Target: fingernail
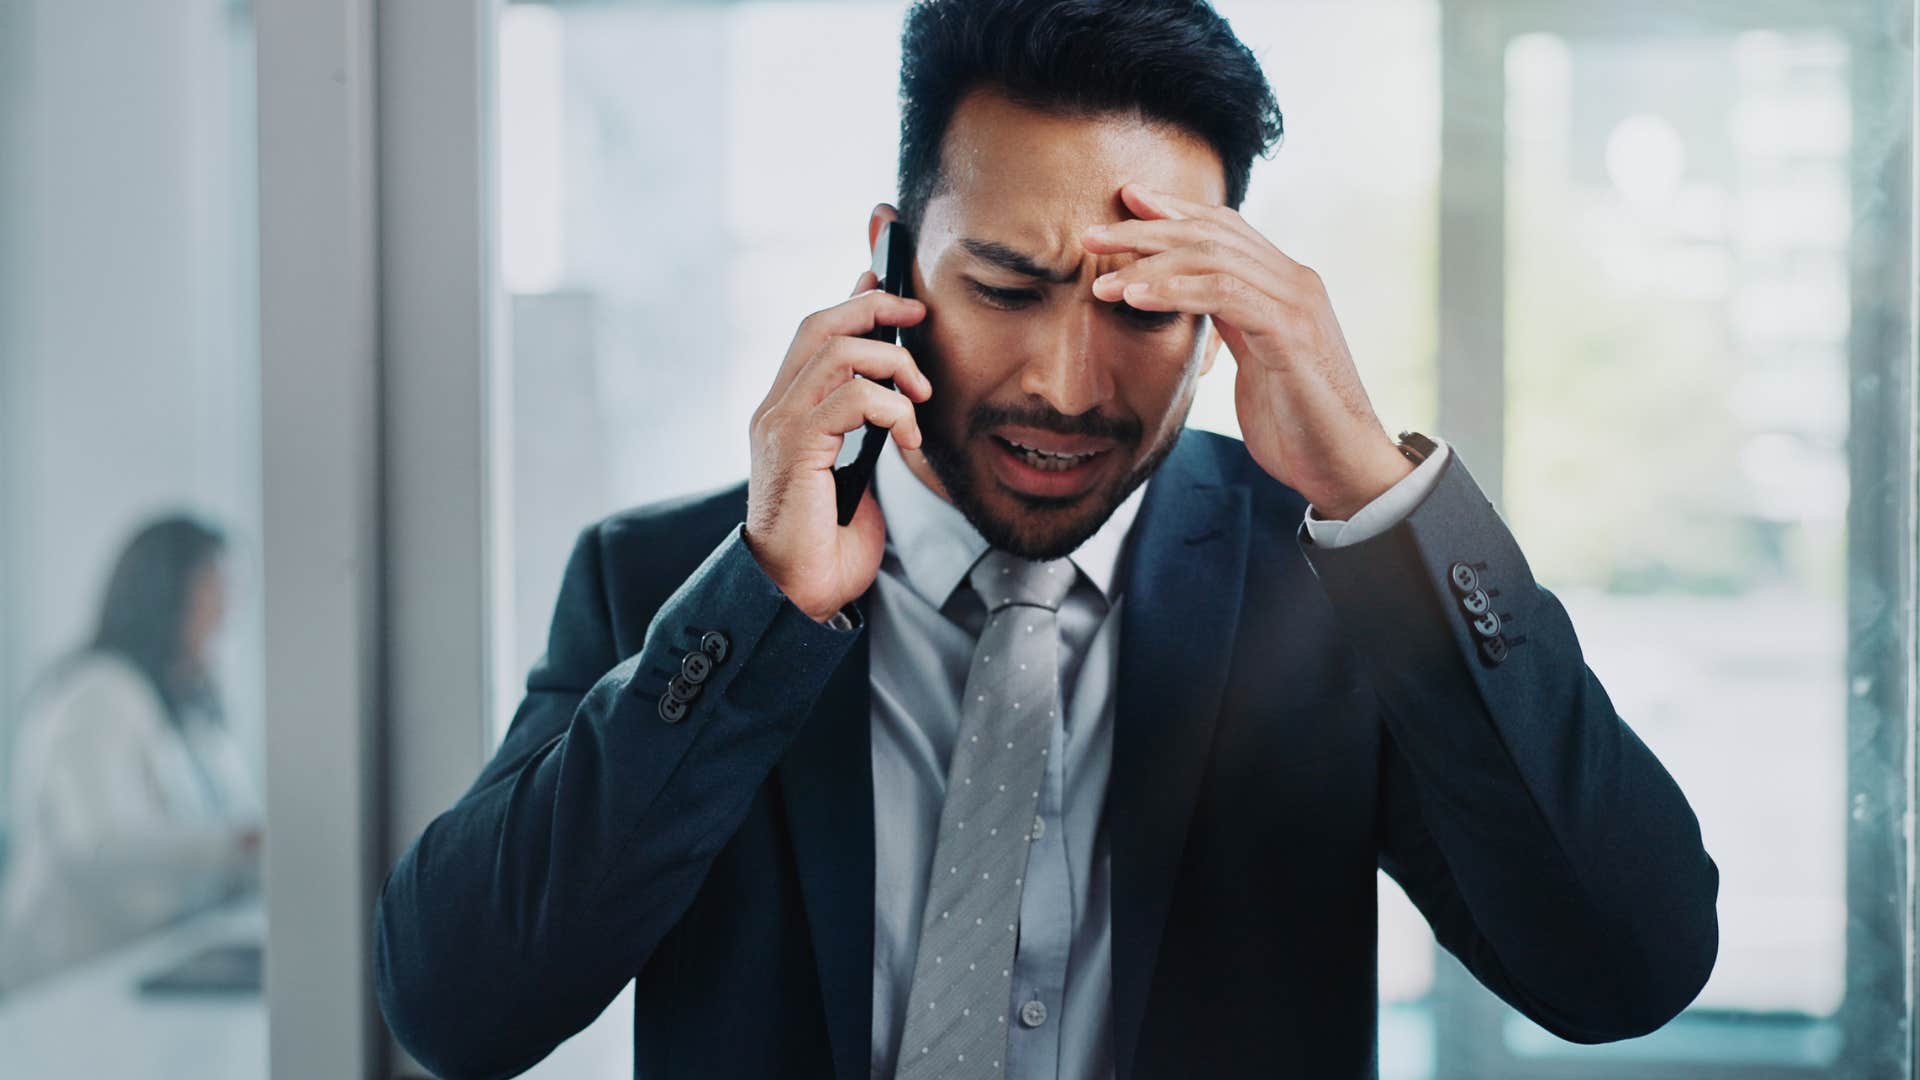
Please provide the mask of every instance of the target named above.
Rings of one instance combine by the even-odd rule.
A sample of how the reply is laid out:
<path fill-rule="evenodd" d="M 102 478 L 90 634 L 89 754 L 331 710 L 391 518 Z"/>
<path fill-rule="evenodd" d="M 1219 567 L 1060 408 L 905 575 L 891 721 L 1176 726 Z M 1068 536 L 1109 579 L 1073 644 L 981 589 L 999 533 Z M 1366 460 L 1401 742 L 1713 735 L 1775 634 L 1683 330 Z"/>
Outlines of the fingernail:
<path fill-rule="evenodd" d="M 1085 231 L 1085 235 L 1090 237 L 1103 239 L 1109 237 L 1109 230 L 1107 226 L 1103 224 L 1095 224 L 1088 227 Z"/>

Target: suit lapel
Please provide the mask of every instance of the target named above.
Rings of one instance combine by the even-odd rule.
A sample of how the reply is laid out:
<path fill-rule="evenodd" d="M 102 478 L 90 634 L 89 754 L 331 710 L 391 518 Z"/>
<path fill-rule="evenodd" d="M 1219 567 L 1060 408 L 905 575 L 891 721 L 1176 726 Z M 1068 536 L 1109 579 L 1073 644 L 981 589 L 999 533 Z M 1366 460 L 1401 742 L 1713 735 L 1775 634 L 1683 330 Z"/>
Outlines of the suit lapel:
<path fill-rule="evenodd" d="M 1114 748 L 1107 803 L 1111 869 L 1114 1052 L 1119 1080 L 1128 1080 L 1184 841 L 1210 750 L 1240 616 L 1249 542 L 1249 495 L 1246 486 L 1227 483 L 1202 437 L 1187 430 L 1149 486 L 1124 570 L 1119 673 L 1115 689 Z"/>
<path fill-rule="evenodd" d="M 875 872 L 868 635 L 862 633 L 838 668 L 777 769 L 817 964 L 836 1077 L 848 1080 L 867 1077 L 871 1048 L 874 876 Z"/>

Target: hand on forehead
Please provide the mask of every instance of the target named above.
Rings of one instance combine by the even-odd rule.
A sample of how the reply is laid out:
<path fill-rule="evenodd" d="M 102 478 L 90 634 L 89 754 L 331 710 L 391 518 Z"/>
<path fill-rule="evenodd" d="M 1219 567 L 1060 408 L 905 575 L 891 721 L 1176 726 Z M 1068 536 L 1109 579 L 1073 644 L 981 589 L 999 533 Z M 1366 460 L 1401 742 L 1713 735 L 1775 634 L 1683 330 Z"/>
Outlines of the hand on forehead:
<path fill-rule="evenodd" d="M 980 92 L 968 96 L 957 106 L 943 144 L 943 184 L 927 207 L 920 240 L 922 257 L 942 256 L 946 246 L 967 242 L 963 258 L 979 257 L 978 243 L 993 244 L 1050 271 L 1076 273 L 1084 254 L 1078 241 L 1084 226 L 1135 217 L 1120 193 L 1129 181 L 1175 194 L 1193 202 L 1219 204 L 1224 200 L 1224 173 L 1219 157 L 1203 139 L 1169 125 L 1123 116 L 1074 117 L 1028 108 L 995 94 Z M 1135 256 L 1107 255 L 1097 259 L 1096 273 L 1117 268 Z"/>

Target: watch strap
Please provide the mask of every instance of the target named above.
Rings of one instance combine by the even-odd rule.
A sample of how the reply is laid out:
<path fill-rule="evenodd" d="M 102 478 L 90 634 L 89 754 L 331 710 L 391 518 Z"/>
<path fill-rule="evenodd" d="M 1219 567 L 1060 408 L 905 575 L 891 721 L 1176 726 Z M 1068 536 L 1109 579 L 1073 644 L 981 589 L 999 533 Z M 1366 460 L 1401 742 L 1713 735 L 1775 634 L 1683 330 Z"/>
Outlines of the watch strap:
<path fill-rule="evenodd" d="M 1416 431 L 1401 431 L 1396 440 L 1396 446 L 1403 455 L 1416 464 L 1424 461 L 1439 449 L 1434 441 L 1425 435 Z"/>

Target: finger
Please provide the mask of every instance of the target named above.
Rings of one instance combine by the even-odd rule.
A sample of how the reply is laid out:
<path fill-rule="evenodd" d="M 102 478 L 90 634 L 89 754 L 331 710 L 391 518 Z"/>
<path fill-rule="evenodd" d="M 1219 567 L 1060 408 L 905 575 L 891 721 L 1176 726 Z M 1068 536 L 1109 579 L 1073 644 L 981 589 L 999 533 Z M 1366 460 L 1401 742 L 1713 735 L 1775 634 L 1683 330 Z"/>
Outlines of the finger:
<path fill-rule="evenodd" d="M 1137 182 L 1128 182 L 1121 186 L 1120 193 L 1123 204 L 1127 209 L 1138 217 L 1150 220 L 1168 219 L 1175 220 L 1185 220 L 1194 216 L 1170 204 L 1151 197 L 1151 189 Z"/>
<path fill-rule="evenodd" d="M 930 381 L 918 367 L 909 351 L 899 345 L 855 337 L 837 337 L 830 340 L 798 373 L 777 407 L 792 413 L 804 412 L 815 407 L 831 393 L 857 374 L 869 380 L 892 380 L 901 392 L 916 400 L 925 401 L 932 393 Z"/>
<path fill-rule="evenodd" d="M 879 280 L 871 269 L 862 271 L 854 286 L 852 294 L 856 296 L 865 291 L 879 286 Z"/>
<path fill-rule="evenodd" d="M 864 490 L 854 516 L 848 525 L 859 535 L 884 536 L 884 518 L 878 503 L 874 485 L 868 484 Z"/>
<path fill-rule="evenodd" d="M 905 395 L 868 380 L 850 380 L 828 395 L 811 414 L 807 428 L 823 440 L 823 448 L 832 450 L 837 457 L 839 437 L 870 422 L 889 430 L 902 448 L 913 449 L 921 445 L 921 434 L 912 402 Z"/>
<path fill-rule="evenodd" d="M 1212 221 L 1241 234 L 1257 246 L 1266 247 L 1278 252 L 1278 247 L 1230 207 L 1193 201 L 1169 192 L 1130 181 L 1121 188 L 1123 201 L 1141 217 Z"/>
<path fill-rule="evenodd" d="M 859 336 L 869 333 L 877 326 L 913 326 L 925 317 L 926 309 L 921 301 L 888 293 L 876 287 L 861 292 L 834 306 L 813 313 L 802 320 L 776 375 L 766 401 L 770 404 L 782 398 L 801 368 L 834 336 Z"/>
<path fill-rule="evenodd" d="M 1134 262 L 1095 279 L 1092 285 L 1093 295 L 1102 300 L 1117 301 L 1123 298 L 1125 287 L 1135 282 L 1152 282 L 1176 276 L 1229 273 L 1277 299 L 1292 299 L 1296 291 L 1285 276 L 1243 251 L 1219 241 L 1207 240 L 1198 243 L 1173 248 Z"/>
<path fill-rule="evenodd" d="M 1132 252 L 1149 255 L 1185 245 L 1208 243 L 1220 244 L 1241 251 L 1254 260 L 1272 262 L 1283 271 L 1299 265 L 1264 238 L 1252 238 L 1217 221 L 1190 219 L 1147 219 L 1135 218 L 1089 226 L 1082 233 L 1082 245 L 1087 251 L 1097 254 Z"/>
<path fill-rule="evenodd" d="M 1230 212 L 1229 208 L 1191 200 L 1170 192 L 1135 181 L 1129 181 L 1121 187 L 1122 200 L 1130 207 L 1148 209 L 1153 217 L 1181 219 L 1220 220 L 1223 211 Z"/>
<path fill-rule="evenodd" d="M 926 310 L 923 301 L 886 292 L 876 284 L 831 307 L 817 311 L 803 319 L 796 333 L 789 355 L 799 351 L 802 360 L 813 353 L 829 338 L 835 336 L 862 336 L 881 326 L 913 326 L 925 318 Z M 869 271 L 862 280 L 872 277 Z"/>
<path fill-rule="evenodd" d="M 1149 311 L 1177 311 L 1212 316 L 1251 336 L 1275 333 L 1284 328 L 1288 305 L 1232 275 L 1223 272 L 1165 277 L 1151 282 L 1134 282 L 1126 287 L 1122 296 L 1130 306 Z"/>

